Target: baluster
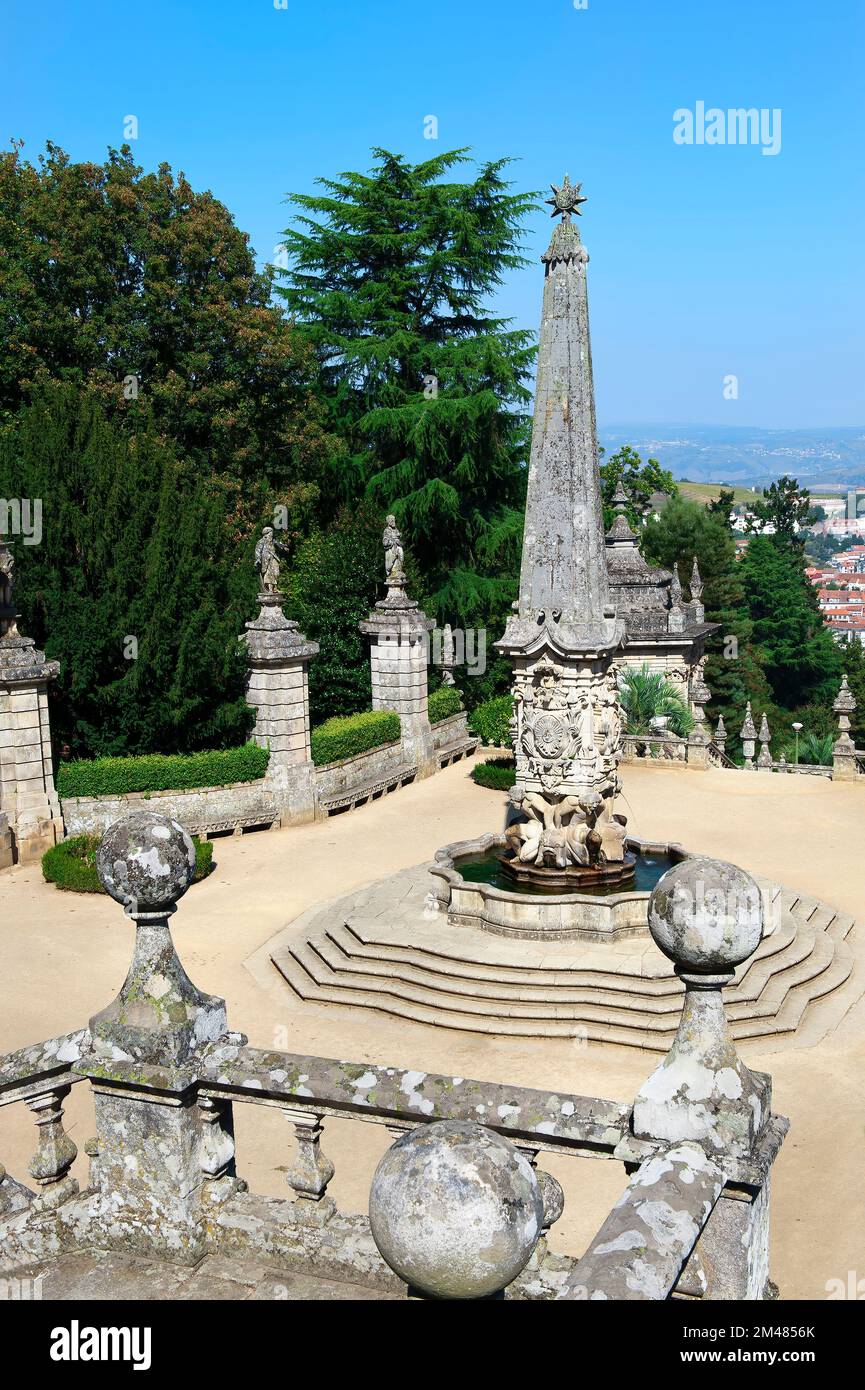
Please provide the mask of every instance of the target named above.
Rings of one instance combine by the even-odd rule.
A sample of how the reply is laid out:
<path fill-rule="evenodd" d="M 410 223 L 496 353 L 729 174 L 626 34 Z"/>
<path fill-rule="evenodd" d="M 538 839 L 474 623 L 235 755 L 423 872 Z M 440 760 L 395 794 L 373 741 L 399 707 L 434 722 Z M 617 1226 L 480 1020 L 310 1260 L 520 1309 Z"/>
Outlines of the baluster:
<path fill-rule="evenodd" d="M 320 1142 L 323 1129 L 323 1114 L 288 1108 L 285 1112 L 294 1129 L 297 1146 L 296 1164 L 286 1173 L 286 1180 L 296 1194 L 296 1214 L 299 1219 L 320 1222 L 328 1220 L 335 1210 L 335 1203 L 326 1195 L 327 1187 L 334 1174 L 334 1165 L 321 1150 Z"/>
<path fill-rule="evenodd" d="M 526 1269 L 536 1270 L 542 1264 L 548 1250 L 548 1234 L 551 1227 L 562 1215 L 564 1204 L 564 1195 L 560 1183 L 551 1174 L 537 1167 L 538 1150 L 521 1144 L 517 1146 L 529 1161 L 534 1169 L 543 1200 L 543 1217 L 540 1236 Z"/>
<path fill-rule="evenodd" d="M 84 1152 L 87 1156 L 89 1160 L 88 1177 L 88 1188 L 91 1190 L 95 1189 L 97 1182 L 97 1165 L 100 1149 L 100 1145 L 98 1136 L 94 1136 L 85 1140 L 84 1147 Z"/>
<path fill-rule="evenodd" d="M 235 1167 L 235 1145 L 232 1108 L 229 1102 L 206 1096 L 199 1096 L 198 1104 L 202 1125 L 201 1156 L 201 1168 L 205 1175 L 205 1194 L 211 1202 L 222 1203 L 237 1192 L 247 1190 L 246 1182 L 237 1178 Z"/>
<path fill-rule="evenodd" d="M 79 1186 L 78 1181 L 67 1174 L 77 1155 L 77 1147 L 65 1131 L 63 1125 L 63 1103 L 72 1087 L 66 1085 L 26 1101 L 27 1105 L 34 1117 L 38 1130 L 38 1148 L 29 1165 L 29 1173 L 41 1185 L 32 1205 L 37 1210 L 53 1209 L 78 1194 Z"/>

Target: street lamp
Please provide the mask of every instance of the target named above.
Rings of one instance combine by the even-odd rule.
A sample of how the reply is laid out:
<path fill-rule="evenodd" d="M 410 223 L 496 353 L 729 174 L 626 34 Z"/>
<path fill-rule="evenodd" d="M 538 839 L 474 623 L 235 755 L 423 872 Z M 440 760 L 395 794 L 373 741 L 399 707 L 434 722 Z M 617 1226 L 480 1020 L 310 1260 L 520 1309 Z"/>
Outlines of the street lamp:
<path fill-rule="evenodd" d="M 795 733 L 795 765 L 798 766 L 799 760 L 799 734 L 803 727 L 802 722 L 793 722 L 792 727 Z"/>

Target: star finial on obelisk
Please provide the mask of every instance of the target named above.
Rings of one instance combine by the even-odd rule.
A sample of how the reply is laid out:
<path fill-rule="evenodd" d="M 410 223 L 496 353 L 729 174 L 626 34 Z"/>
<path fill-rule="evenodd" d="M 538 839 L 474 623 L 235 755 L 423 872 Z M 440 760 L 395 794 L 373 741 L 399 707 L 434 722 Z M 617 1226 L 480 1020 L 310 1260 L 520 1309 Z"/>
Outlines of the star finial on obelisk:
<path fill-rule="evenodd" d="M 550 185 L 554 196 L 546 200 L 553 208 L 551 216 L 555 217 L 561 213 L 563 220 L 570 220 L 570 213 L 575 212 L 581 216 L 579 204 L 588 200 L 580 192 L 583 183 L 571 184 L 566 172 L 562 186 Z"/>

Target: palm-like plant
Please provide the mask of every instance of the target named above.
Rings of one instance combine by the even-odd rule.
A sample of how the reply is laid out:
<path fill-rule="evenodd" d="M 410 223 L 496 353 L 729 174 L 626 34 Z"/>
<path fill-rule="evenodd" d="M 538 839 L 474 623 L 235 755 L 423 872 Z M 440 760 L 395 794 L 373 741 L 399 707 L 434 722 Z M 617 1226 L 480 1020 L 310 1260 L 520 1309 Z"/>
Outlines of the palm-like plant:
<path fill-rule="evenodd" d="M 651 673 L 645 663 L 640 669 L 627 668 L 619 672 L 620 701 L 627 732 L 633 734 L 645 734 L 651 731 L 650 721 L 654 718 L 663 717 L 668 718 L 670 731 L 684 738 L 694 729 L 694 720 L 688 705 L 672 682 L 659 672 Z"/>
<path fill-rule="evenodd" d="M 812 732 L 800 734 L 798 745 L 798 763 L 813 766 L 831 766 L 833 762 L 833 750 L 834 738 L 832 734 L 818 735 Z M 796 748 L 794 743 L 787 743 L 782 750 L 782 754 L 788 763 L 794 763 L 796 758 Z"/>

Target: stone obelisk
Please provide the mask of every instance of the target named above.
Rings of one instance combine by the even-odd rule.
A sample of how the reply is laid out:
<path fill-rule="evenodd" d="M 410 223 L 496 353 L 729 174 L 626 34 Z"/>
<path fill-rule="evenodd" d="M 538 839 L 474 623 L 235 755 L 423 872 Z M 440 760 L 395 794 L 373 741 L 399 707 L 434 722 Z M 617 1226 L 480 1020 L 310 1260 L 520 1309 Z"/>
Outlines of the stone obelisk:
<path fill-rule="evenodd" d="M 498 647 L 514 664 L 512 736 L 516 763 L 515 809 L 525 818 L 515 829 L 523 844 L 513 863 L 517 876 L 542 877 L 565 870 L 569 876 L 626 876 L 630 871 L 624 849 L 624 819 L 614 816 L 622 720 L 612 656 L 624 643 L 624 625 L 611 602 L 605 546 L 589 331 L 586 272 L 589 257 L 572 217 L 585 199 L 566 176 L 562 187 L 553 186 L 553 216 L 560 217 L 543 258 L 545 277 L 519 597 Z"/>

